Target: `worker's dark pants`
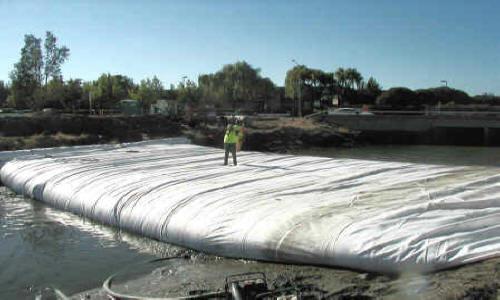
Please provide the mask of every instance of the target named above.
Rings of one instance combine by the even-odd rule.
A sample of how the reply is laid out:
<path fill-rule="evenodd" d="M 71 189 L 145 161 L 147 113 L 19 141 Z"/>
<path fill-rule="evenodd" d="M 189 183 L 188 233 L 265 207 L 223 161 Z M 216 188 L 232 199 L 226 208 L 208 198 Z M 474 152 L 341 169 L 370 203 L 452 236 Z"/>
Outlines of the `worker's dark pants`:
<path fill-rule="evenodd" d="M 224 143 L 225 154 L 224 165 L 228 165 L 228 162 L 229 152 L 231 152 L 233 160 L 233 164 L 236 165 L 237 165 L 236 152 L 236 143 Z"/>

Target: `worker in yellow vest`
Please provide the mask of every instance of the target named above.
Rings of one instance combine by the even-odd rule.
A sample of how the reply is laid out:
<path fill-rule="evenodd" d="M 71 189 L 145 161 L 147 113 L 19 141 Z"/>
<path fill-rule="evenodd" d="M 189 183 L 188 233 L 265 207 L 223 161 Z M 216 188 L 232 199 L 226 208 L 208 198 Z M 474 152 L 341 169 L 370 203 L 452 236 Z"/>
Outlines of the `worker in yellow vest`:
<path fill-rule="evenodd" d="M 241 121 L 238 121 L 235 127 L 236 132 L 238 132 L 238 141 L 236 147 L 236 152 L 237 152 L 241 151 L 243 144 L 243 139 L 244 135 L 246 132 L 246 130 Z"/>
<path fill-rule="evenodd" d="M 236 152 L 236 146 L 239 140 L 240 134 L 240 128 L 238 125 L 228 124 L 226 132 L 224 138 L 224 146 L 225 154 L 224 165 L 228 165 L 228 162 L 229 152 L 231 152 L 233 160 L 233 164 L 236 166 L 237 165 Z"/>

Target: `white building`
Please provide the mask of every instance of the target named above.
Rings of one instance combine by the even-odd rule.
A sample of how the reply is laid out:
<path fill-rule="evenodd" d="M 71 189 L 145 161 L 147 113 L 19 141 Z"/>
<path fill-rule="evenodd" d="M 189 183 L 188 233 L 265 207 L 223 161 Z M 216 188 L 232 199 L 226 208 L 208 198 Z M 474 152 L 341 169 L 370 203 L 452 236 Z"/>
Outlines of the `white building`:
<path fill-rule="evenodd" d="M 170 100 L 160 99 L 155 102 L 155 103 L 151 104 L 150 109 L 150 114 L 160 114 L 172 116 L 176 116 L 178 113 L 178 104 L 176 100 Z"/>

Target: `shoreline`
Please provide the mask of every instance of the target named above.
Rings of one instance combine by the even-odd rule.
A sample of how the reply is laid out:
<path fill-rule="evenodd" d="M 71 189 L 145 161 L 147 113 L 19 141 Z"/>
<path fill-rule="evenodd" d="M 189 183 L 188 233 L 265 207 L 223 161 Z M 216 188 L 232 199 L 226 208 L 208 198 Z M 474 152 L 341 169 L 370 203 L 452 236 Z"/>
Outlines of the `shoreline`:
<path fill-rule="evenodd" d="M 100 144 L 113 144 L 127 142 L 136 142 L 164 138 L 183 136 L 189 138 L 194 144 L 219 147 L 223 148 L 224 127 L 218 124 L 208 124 L 204 126 L 190 127 L 164 116 L 108 117 L 103 118 L 79 116 L 75 118 L 42 116 L 30 118 L 0 118 L 0 151 L 20 150 L 40 148 Z M 253 122 L 247 128 L 243 150 L 285 153 L 286 151 L 312 147 L 353 147 L 355 134 L 339 131 L 332 127 L 316 123 L 311 120 L 292 118 L 283 120 L 273 120 Z"/>
<path fill-rule="evenodd" d="M 224 127 L 220 124 L 210 123 L 203 126 L 190 127 L 177 120 L 162 115 L 130 116 L 107 116 L 102 118 L 94 116 L 81 116 L 49 115 L 42 115 L 31 117 L 8 117 L 0 118 L 0 151 L 17 150 L 52 147 L 133 142 L 181 136 L 187 137 L 195 144 L 223 148 Z M 242 150 L 261 151 L 266 152 L 287 153 L 316 147 L 325 148 L 352 148 L 370 145 L 414 145 L 485 146 L 477 140 L 477 135 L 459 131 L 455 132 L 447 139 L 442 139 L 437 143 L 432 142 L 431 135 L 395 131 L 391 132 L 383 132 L 371 131 L 362 132 L 348 129 L 329 122 L 323 115 L 311 119 L 299 118 L 253 119 L 245 125 L 246 131 Z"/>
<path fill-rule="evenodd" d="M 391 276 L 374 273 L 370 273 L 347 269 L 305 265 L 284 264 L 223 258 L 200 253 L 183 259 L 184 261 L 175 266 L 167 265 L 159 266 L 142 275 L 136 276 L 132 280 L 120 280 L 111 290 L 140 297 L 188 296 L 193 290 L 206 292 L 215 291 L 223 289 L 224 276 L 232 275 L 250 272 L 262 272 L 266 275 L 270 290 L 286 286 L 307 287 L 321 295 L 321 299 L 416 299 L 495 299 L 500 293 L 500 258 L 495 258 L 433 273 L 423 274 L 402 274 L 398 276 Z M 104 290 L 100 286 L 93 289 L 72 295 L 71 299 L 108 299 Z M 189 274 L 179 274 L 177 270 L 189 271 Z M 123 277 L 127 273 L 120 273 Z"/>

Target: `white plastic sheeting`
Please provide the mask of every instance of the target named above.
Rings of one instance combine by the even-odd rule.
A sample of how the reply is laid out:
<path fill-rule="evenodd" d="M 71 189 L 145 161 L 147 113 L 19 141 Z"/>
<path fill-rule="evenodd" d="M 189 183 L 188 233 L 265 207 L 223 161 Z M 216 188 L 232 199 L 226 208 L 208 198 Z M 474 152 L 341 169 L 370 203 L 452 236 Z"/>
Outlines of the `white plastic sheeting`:
<path fill-rule="evenodd" d="M 284 262 L 308 263 L 352 268 L 387 273 L 408 271 L 426 272 L 476 261 L 500 255 L 500 177 L 498 168 L 471 166 L 452 166 L 295 156 L 248 152 L 239 152 L 237 167 L 223 165 L 223 150 L 186 144 L 183 139 L 167 139 L 158 141 L 114 146 L 98 146 L 3 153 L 4 157 L 14 158 L 4 164 L 1 170 L 1 181 L 16 191 L 66 210 L 121 228 L 171 243 L 218 255 Z"/>

